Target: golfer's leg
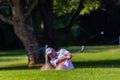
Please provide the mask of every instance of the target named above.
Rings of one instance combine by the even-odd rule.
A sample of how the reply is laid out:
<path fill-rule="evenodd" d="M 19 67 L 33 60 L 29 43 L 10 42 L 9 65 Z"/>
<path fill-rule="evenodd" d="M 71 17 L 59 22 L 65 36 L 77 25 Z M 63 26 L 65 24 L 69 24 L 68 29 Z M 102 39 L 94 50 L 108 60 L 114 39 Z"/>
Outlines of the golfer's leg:
<path fill-rule="evenodd" d="M 64 62 L 59 63 L 56 67 L 56 70 L 63 70 L 64 68 Z"/>

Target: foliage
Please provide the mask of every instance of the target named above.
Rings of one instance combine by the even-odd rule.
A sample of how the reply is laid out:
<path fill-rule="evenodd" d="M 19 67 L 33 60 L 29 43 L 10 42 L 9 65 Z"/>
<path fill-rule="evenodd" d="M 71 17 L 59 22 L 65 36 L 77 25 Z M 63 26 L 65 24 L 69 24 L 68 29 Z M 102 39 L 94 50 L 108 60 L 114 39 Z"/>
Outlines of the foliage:
<path fill-rule="evenodd" d="M 117 2 L 115 4 L 119 6 L 120 6 L 120 0 L 114 0 Z"/>
<path fill-rule="evenodd" d="M 79 26 L 78 25 L 74 25 L 71 29 L 72 34 L 74 38 L 78 36 L 80 32 L 79 30 Z"/>
<path fill-rule="evenodd" d="M 11 15 L 10 7 L 8 6 L 1 6 L 0 9 L 0 14 L 2 14 L 7 17 L 10 17 Z"/>
<path fill-rule="evenodd" d="M 53 5 L 54 5 L 53 12 L 54 13 L 58 15 L 58 16 L 63 15 L 67 13 L 70 13 L 74 10 L 76 10 L 79 4 L 80 0 L 54 0 Z"/>
<path fill-rule="evenodd" d="M 54 0 L 54 5 L 53 3 L 54 7 L 53 11 L 54 10 L 53 12 L 58 15 L 58 16 L 63 15 L 67 13 L 71 13 L 73 11 L 77 10 L 78 6 L 79 6 L 80 0 Z M 88 14 L 91 12 L 89 11 L 97 10 L 100 6 L 100 1 L 98 0 L 85 0 L 84 3 L 84 7 L 80 13 L 81 15 Z"/>
<path fill-rule="evenodd" d="M 0 4 L 2 1 L 3 0 L 0 0 Z"/>
<path fill-rule="evenodd" d="M 97 10 L 100 6 L 100 2 L 97 0 L 86 0 L 84 4 L 84 7 L 80 13 L 82 15 L 86 14 L 90 14 L 90 11 Z"/>

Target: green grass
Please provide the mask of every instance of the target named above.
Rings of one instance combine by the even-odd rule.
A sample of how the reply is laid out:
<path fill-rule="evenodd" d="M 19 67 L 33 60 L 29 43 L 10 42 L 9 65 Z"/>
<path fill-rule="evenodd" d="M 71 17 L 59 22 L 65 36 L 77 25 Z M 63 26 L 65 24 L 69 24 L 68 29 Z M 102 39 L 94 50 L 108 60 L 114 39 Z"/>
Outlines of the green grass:
<path fill-rule="evenodd" d="M 11 51 L 0 52 L 0 80 L 119 80 L 120 78 L 119 73 L 120 75 L 120 47 L 118 46 L 89 46 L 85 47 L 85 50 L 81 53 L 75 53 L 79 51 L 80 47 L 78 46 L 73 46 L 71 47 L 67 47 L 67 49 L 71 51 L 73 54 L 73 56 L 72 61 L 75 67 L 75 69 L 73 70 L 68 70 L 58 71 L 54 70 L 40 71 L 39 68 L 41 67 L 29 68 L 27 66 L 27 56 L 25 55 L 25 51 L 21 50 Z"/>

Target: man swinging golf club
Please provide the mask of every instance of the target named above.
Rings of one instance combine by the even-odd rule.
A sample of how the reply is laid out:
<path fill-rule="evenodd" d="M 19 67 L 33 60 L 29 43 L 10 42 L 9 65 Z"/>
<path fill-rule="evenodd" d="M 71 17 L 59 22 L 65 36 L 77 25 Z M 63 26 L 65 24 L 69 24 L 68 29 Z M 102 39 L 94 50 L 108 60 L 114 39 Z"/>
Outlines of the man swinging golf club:
<path fill-rule="evenodd" d="M 49 58 L 50 56 L 51 61 L 50 59 L 50 63 L 54 66 L 56 70 L 61 70 L 70 69 L 74 69 L 74 67 L 71 61 L 72 55 L 70 52 L 65 49 L 60 49 L 57 53 L 54 49 L 50 47 L 46 49 L 46 53 Z"/>

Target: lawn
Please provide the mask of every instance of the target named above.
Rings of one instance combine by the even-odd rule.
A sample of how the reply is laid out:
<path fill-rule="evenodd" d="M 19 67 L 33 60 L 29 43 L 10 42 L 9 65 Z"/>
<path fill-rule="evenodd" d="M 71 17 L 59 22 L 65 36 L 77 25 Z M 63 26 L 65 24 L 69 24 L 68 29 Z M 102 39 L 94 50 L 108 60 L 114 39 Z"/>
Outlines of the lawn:
<path fill-rule="evenodd" d="M 32 68 L 28 68 L 27 65 L 27 57 L 25 51 L 21 50 L 8 51 L 0 52 L 0 80 L 120 80 L 120 75 L 119 77 L 120 71 L 120 47 L 118 46 L 85 46 L 85 47 L 84 51 L 80 53 L 79 51 L 80 47 L 76 46 L 71 46 L 73 47 L 67 47 L 67 49 L 73 53 L 73 56 L 72 61 L 75 67 L 75 69 L 73 70 L 66 70 L 58 71 L 54 70 L 40 71 L 39 66 L 38 64 L 37 67 Z"/>

